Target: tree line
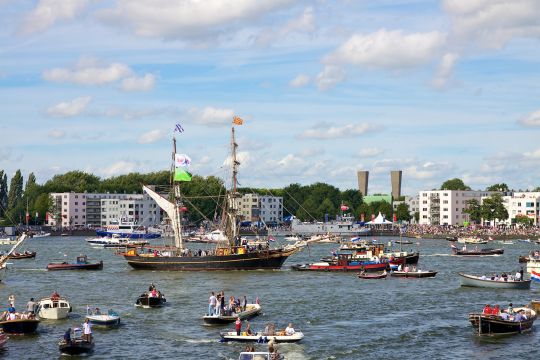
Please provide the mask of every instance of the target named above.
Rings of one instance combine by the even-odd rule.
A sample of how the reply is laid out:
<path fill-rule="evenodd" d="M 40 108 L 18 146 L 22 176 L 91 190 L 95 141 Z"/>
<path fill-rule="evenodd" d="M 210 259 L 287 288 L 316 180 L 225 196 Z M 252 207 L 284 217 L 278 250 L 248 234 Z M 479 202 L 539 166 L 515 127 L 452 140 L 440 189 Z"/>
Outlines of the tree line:
<path fill-rule="evenodd" d="M 0 225 L 8 225 L 25 223 L 26 213 L 30 215 L 29 224 L 44 224 L 46 217 L 45 213 L 54 211 L 53 202 L 50 193 L 72 192 L 107 193 L 142 193 L 142 184 L 161 186 L 170 185 L 170 171 L 163 171 L 147 173 L 132 173 L 103 179 L 95 175 L 80 171 L 72 171 L 54 176 L 42 184 L 37 184 L 34 174 L 30 173 L 25 182 L 19 169 L 8 183 L 7 174 L 0 169 Z M 318 182 L 310 185 L 291 184 L 283 188 L 275 189 L 261 189 L 241 188 L 237 190 L 241 193 L 257 193 L 262 195 L 283 196 L 284 217 L 293 215 L 304 221 L 321 221 L 326 218 L 333 219 L 338 215 L 345 213 L 351 214 L 358 220 L 363 216 L 366 222 L 380 212 L 388 219 L 392 219 L 394 212 L 390 203 L 383 201 L 364 204 L 362 194 L 357 189 L 349 189 L 342 191 L 336 187 L 325 183 Z M 226 191 L 222 180 L 213 176 L 193 176 L 192 181 L 182 183 L 182 193 L 187 210 L 184 215 L 189 221 L 196 222 L 204 220 L 213 220 L 220 217 L 220 206 Z M 410 217 L 407 204 L 400 204 L 396 212 L 397 219 L 409 221 Z M 340 210 L 342 205 L 348 208 L 344 211 Z"/>

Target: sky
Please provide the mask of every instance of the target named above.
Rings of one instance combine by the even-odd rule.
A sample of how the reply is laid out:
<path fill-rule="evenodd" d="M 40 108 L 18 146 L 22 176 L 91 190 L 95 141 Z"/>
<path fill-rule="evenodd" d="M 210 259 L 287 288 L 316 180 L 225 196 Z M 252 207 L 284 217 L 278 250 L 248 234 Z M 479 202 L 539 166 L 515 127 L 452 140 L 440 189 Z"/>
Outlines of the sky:
<path fill-rule="evenodd" d="M 59 173 L 78 169 L 106 177 L 135 172 L 157 171 L 170 168 L 172 135 L 176 135 L 178 151 L 191 157 L 193 174 L 225 176 L 232 116 L 240 116 L 245 124 L 236 127 L 240 166 L 240 186 L 273 188 L 295 183 L 325 182 L 343 189 L 357 188 L 356 170 L 370 170 L 369 193 L 390 193 L 390 170 L 403 170 L 403 193 L 413 195 L 421 190 L 437 188 L 447 179 L 457 177 L 476 190 L 503 181 L 516 190 L 540 187 L 540 0 L 317 0 L 313 1 L 271 0 L 0 0 L 0 165 L 10 176 L 19 168 L 25 177 L 33 171 L 40 183 Z M 181 125 L 185 132 L 173 134 L 176 123 Z"/>

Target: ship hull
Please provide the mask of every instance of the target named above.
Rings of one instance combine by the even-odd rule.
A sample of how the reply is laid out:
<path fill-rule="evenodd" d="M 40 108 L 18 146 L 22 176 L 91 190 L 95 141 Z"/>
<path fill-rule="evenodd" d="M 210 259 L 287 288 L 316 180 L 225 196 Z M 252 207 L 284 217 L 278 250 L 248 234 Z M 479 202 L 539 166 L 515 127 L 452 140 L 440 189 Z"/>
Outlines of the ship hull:
<path fill-rule="evenodd" d="M 269 251 L 259 251 L 242 254 L 237 254 L 218 256 L 204 256 L 200 257 L 196 256 L 175 256 L 167 257 L 155 256 L 123 255 L 129 265 L 135 269 L 142 270 L 193 271 L 241 270 L 267 270 L 280 269 L 287 258 L 296 251 L 287 251 L 271 250 Z"/>

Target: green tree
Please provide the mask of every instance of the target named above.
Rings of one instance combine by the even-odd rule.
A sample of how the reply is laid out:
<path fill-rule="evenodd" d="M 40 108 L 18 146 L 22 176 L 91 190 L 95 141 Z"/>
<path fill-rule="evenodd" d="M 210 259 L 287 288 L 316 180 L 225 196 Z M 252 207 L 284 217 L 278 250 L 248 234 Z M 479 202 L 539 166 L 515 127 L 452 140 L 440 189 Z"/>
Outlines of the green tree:
<path fill-rule="evenodd" d="M 316 220 L 315 215 L 317 212 L 318 207 L 318 203 L 312 198 L 310 197 L 303 202 L 299 208 L 296 213 L 296 217 L 300 219 L 302 221 L 311 221 Z"/>
<path fill-rule="evenodd" d="M 371 215 L 375 213 L 370 205 L 371 204 L 363 203 L 357 208 L 355 213 L 358 219 L 361 219 L 362 213 L 364 216 L 364 221 L 368 222 L 369 221 L 371 220 Z"/>
<path fill-rule="evenodd" d="M 478 224 L 481 221 L 482 217 L 482 207 L 479 202 L 475 199 L 472 199 L 467 201 L 467 207 L 462 211 L 468 214 L 471 221 Z"/>
<path fill-rule="evenodd" d="M 504 205 L 502 197 L 500 194 L 494 194 L 489 197 L 484 199 L 482 204 L 481 209 L 482 218 L 487 221 L 504 220 L 508 219 L 508 213 Z"/>
<path fill-rule="evenodd" d="M 190 182 L 186 182 L 182 184 L 182 192 L 185 198 L 184 203 L 188 210 L 184 215 L 190 222 L 199 222 L 203 220 L 208 220 L 213 221 L 213 219 L 221 216 L 221 210 L 225 200 L 226 190 L 222 180 L 214 176 L 202 177 L 195 174 Z"/>
<path fill-rule="evenodd" d="M 472 189 L 469 186 L 465 185 L 461 179 L 457 178 L 453 178 L 446 181 L 442 184 L 440 190 L 462 190 L 464 191 Z"/>
<path fill-rule="evenodd" d="M 304 187 L 297 183 L 292 184 L 283 189 L 283 198 L 284 216 L 296 215 L 301 205 L 306 199 L 307 192 L 306 192 Z"/>
<path fill-rule="evenodd" d="M 327 198 L 326 199 L 325 198 L 317 209 L 315 216 L 318 219 L 324 219 L 325 215 L 326 214 L 327 214 L 331 217 L 336 214 L 336 208 L 332 202 Z"/>
<path fill-rule="evenodd" d="M 400 203 L 397 207 L 395 212 L 397 220 L 400 221 L 404 221 L 408 222 L 412 219 L 411 218 L 410 212 L 408 204 L 404 203 Z"/>
<path fill-rule="evenodd" d="M 517 214 L 514 220 L 515 220 L 515 223 L 522 226 L 530 226 L 533 224 L 533 220 L 528 217 L 528 216 L 521 214 Z"/>
<path fill-rule="evenodd" d="M 45 220 L 46 213 L 50 212 L 53 208 L 53 199 L 46 193 L 42 193 L 37 196 L 37 197 L 34 203 L 33 210 L 33 214 L 37 213 L 39 214 L 38 223 L 43 224 Z"/>
<path fill-rule="evenodd" d="M 71 171 L 64 174 L 56 175 L 44 184 L 44 191 L 49 193 L 58 192 L 91 192 L 95 192 L 99 190 L 100 186 L 100 178 L 92 174 L 90 174 L 80 171 Z"/>
<path fill-rule="evenodd" d="M 414 214 L 414 218 L 416 223 L 419 223 L 420 218 L 420 214 L 419 211 L 416 211 Z"/>
<path fill-rule="evenodd" d="M 349 206 L 350 210 L 348 210 L 352 213 L 355 213 L 357 208 L 363 203 L 363 199 L 362 195 L 358 190 L 354 189 L 348 189 L 344 191 L 340 194 L 341 202 L 348 206 Z"/>
<path fill-rule="evenodd" d="M 374 215 L 377 216 L 379 212 L 384 216 L 387 220 L 392 221 L 393 209 L 392 205 L 389 203 L 385 201 L 378 201 L 370 204 Z"/>
<path fill-rule="evenodd" d="M 0 170 L 0 218 L 4 217 L 8 207 L 8 191 L 7 178 L 7 174 L 2 170 Z"/>
<path fill-rule="evenodd" d="M 506 183 L 501 183 L 499 184 L 494 184 L 486 188 L 486 191 L 493 191 L 506 192 L 511 191 Z"/>

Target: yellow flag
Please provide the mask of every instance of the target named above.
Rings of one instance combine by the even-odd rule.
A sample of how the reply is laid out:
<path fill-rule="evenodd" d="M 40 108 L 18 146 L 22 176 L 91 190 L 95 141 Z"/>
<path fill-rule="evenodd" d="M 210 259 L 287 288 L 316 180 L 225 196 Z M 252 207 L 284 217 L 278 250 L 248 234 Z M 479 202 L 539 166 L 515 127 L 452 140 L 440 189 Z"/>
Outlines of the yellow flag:
<path fill-rule="evenodd" d="M 243 120 L 237 116 L 234 116 L 233 119 L 233 124 L 237 125 L 241 125 L 243 124 Z"/>

